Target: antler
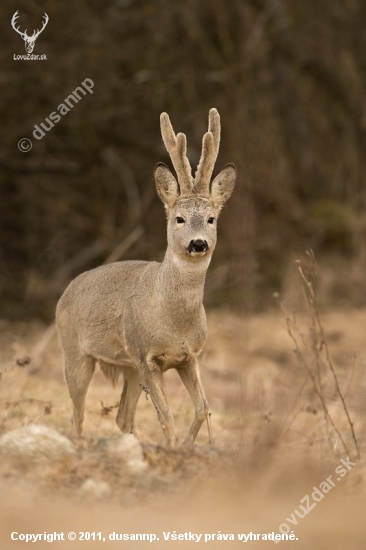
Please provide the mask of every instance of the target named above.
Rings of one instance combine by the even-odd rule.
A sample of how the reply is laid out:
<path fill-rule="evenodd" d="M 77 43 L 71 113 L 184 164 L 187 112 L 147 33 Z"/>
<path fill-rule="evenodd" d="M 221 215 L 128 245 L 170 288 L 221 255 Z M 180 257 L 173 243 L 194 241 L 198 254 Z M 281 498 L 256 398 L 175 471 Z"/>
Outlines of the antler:
<path fill-rule="evenodd" d="M 209 112 L 209 119 L 208 132 L 203 136 L 201 157 L 199 162 L 194 180 L 193 180 L 190 163 L 186 155 L 186 136 L 182 133 L 175 135 L 174 131 L 167 113 L 162 113 L 160 118 L 161 124 L 161 131 L 164 143 L 171 159 L 177 175 L 181 194 L 197 194 L 209 196 L 211 177 L 218 154 L 220 141 L 220 133 L 221 129 L 219 112 L 213 107 Z"/>
<path fill-rule="evenodd" d="M 41 29 L 41 30 L 34 31 L 33 36 L 32 34 L 32 39 L 36 40 L 39 35 L 44 29 L 48 23 L 49 19 L 48 15 L 45 12 L 43 16 L 45 19 L 43 23 L 43 25 Z"/>
<path fill-rule="evenodd" d="M 26 36 L 27 38 L 26 30 L 23 34 L 19 29 L 19 26 L 18 28 L 15 26 L 17 18 L 19 17 L 19 10 L 17 10 L 14 14 L 11 21 L 11 26 L 12 24 L 13 29 L 21 35 L 24 40 Z"/>
<path fill-rule="evenodd" d="M 33 34 L 30 38 L 27 34 L 27 28 L 24 32 L 22 32 L 15 26 L 17 18 L 19 17 L 19 10 L 17 10 L 13 16 L 11 22 L 11 24 L 14 30 L 20 34 L 23 39 L 24 40 L 28 39 L 26 40 L 33 42 L 37 39 L 39 35 L 44 29 L 48 23 L 49 19 L 48 15 L 44 12 L 44 21 L 41 30 L 36 29 L 38 30 L 33 31 Z"/>
<path fill-rule="evenodd" d="M 214 107 L 209 112 L 209 121 L 208 132 L 204 135 L 202 145 L 202 151 L 201 156 L 195 177 L 195 181 L 194 190 L 195 194 L 209 195 L 210 182 L 215 163 L 218 155 L 220 140 L 221 125 L 220 124 L 220 116 L 218 112 Z"/>
<path fill-rule="evenodd" d="M 181 133 L 175 134 L 168 115 L 167 113 L 163 112 L 160 117 L 161 128 L 161 132 L 164 143 L 172 162 L 177 175 L 181 195 L 185 194 L 189 194 L 193 192 L 193 180 L 191 168 L 189 161 L 186 155 L 187 143 L 185 134 Z"/>

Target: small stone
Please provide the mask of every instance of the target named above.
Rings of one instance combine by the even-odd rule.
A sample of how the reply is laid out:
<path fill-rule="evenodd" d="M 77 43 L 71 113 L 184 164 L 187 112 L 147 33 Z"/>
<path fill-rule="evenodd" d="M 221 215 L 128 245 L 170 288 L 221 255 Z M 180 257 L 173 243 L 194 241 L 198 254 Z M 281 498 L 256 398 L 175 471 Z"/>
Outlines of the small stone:
<path fill-rule="evenodd" d="M 15 429 L 0 436 L 0 456 L 9 460 L 20 461 L 28 466 L 37 463 L 50 463 L 59 462 L 75 456 L 75 450 L 70 440 L 55 430 L 42 425 L 32 424 L 31 425 Z"/>
<path fill-rule="evenodd" d="M 121 465 L 126 465 L 130 472 L 134 474 L 140 473 L 146 470 L 147 464 L 144 458 L 141 445 L 137 438 L 132 434 L 122 434 L 117 437 L 101 439 L 95 444 L 95 451 L 99 454 L 103 454 L 111 460 L 111 459 L 117 463 L 121 463 Z"/>

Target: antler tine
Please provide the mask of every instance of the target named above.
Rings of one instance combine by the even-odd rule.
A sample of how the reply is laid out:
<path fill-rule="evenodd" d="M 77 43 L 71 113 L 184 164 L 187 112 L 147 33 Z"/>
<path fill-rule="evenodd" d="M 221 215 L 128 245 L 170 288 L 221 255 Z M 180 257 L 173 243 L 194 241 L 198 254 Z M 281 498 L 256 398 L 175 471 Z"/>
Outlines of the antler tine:
<path fill-rule="evenodd" d="M 181 195 L 183 194 L 192 193 L 193 187 L 193 180 L 190 163 L 186 155 L 187 143 L 185 134 L 180 133 L 176 136 L 170 121 L 168 114 L 164 112 L 160 115 L 161 131 L 162 137 L 166 148 L 168 152 L 177 175 Z"/>
<path fill-rule="evenodd" d="M 214 108 L 212 108 L 209 113 L 209 123 L 208 132 L 204 135 L 202 145 L 202 151 L 195 178 L 194 190 L 195 194 L 200 194 L 209 195 L 210 182 L 215 163 L 218 155 L 220 140 L 220 133 L 221 129 L 220 122 L 220 117 L 218 111 Z"/>
<path fill-rule="evenodd" d="M 212 133 L 213 134 L 215 150 L 216 150 L 216 159 L 218 154 L 220 142 L 221 127 L 220 120 L 220 116 L 217 110 L 218 109 L 212 108 L 209 113 L 209 126 L 208 131 Z"/>
<path fill-rule="evenodd" d="M 19 10 L 17 10 L 14 14 L 12 18 L 11 23 L 12 27 L 15 28 L 15 24 L 17 19 L 19 16 Z"/>
<path fill-rule="evenodd" d="M 14 25 L 16 25 L 16 20 L 18 19 L 19 15 L 19 10 L 17 10 L 14 14 L 11 21 L 11 24 L 14 30 L 19 33 L 22 37 L 27 36 L 26 34 L 26 30 L 24 33 L 19 30 L 19 25 L 18 28 Z"/>
<path fill-rule="evenodd" d="M 34 35 L 36 40 L 37 36 L 38 37 L 41 32 L 43 32 L 44 29 L 48 23 L 49 19 L 48 15 L 45 12 L 43 16 L 44 17 L 44 21 L 40 30 L 34 31 L 33 37 Z"/>

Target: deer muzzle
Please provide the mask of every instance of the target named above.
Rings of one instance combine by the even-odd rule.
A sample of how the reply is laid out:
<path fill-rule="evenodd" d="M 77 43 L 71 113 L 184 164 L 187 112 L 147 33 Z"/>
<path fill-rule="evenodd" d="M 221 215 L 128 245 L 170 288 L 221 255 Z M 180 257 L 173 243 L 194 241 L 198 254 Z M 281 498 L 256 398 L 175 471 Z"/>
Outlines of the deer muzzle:
<path fill-rule="evenodd" d="M 188 249 L 189 253 L 194 253 L 192 252 L 199 253 L 203 253 L 207 251 L 208 249 L 208 244 L 206 240 L 198 239 L 194 240 L 191 240 L 189 244 Z"/>

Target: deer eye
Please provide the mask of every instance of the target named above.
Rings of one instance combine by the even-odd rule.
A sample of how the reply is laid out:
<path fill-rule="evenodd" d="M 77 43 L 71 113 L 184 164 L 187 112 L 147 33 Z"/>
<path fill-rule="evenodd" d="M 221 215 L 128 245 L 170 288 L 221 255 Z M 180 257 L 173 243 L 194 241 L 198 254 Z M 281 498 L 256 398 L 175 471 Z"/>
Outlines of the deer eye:
<path fill-rule="evenodd" d="M 183 224 L 185 221 L 183 217 L 178 216 L 177 218 L 176 216 L 176 222 L 179 224 Z"/>
<path fill-rule="evenodd" d="M 215 219 L 214 217 L 209 217 L 207 221 L 208 221 L 209 224 L 213 224 Z"/>

